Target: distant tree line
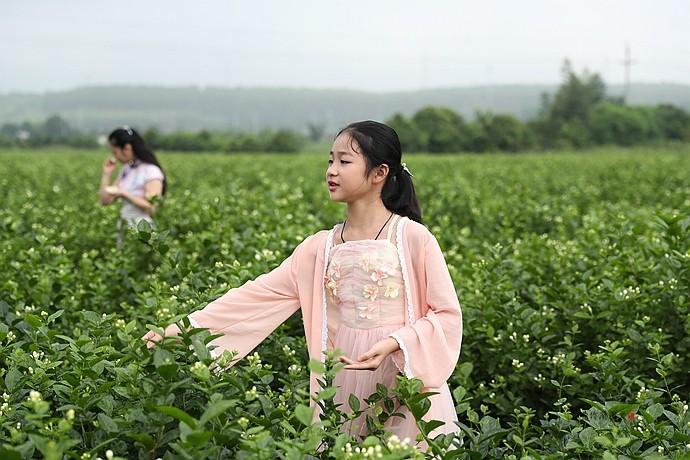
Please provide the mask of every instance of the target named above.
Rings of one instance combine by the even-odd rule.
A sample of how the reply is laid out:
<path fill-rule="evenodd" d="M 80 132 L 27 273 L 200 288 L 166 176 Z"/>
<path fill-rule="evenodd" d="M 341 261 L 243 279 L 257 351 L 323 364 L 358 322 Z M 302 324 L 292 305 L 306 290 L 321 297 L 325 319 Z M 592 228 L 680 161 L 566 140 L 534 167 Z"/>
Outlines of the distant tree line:
<path fill-rule="evenodd" d="M 153 149 L 158 149 L 191 152 L 203 151 L 216 152 L 264 152 L 287 153 L 300 152 L 306 143 L 306 137 L 294 131 L 285 129 L 275 130 L 265 130 L 258 132 L 228 132 L 203 130 L 198 132 L 191 132 L 181 131 L 170 133 L 163 133 L 152 127 L 142 133 L 143 137 Z"/>
<path fill-rule="evenodd" d="M 267 152 L 288 153 L 301 151 L 306 142 L 306 137 L 299 133 L 289 130 L 266 130 L 258 132 L 212 131 L 203 130 L 198 132 L 179 131 L 171 133 L 164 133 L 154 128 L 148 128 L 141 133 L 151 148 L 189 152 Z M 69 123 L 58 115 L 54 115 L 42 122 L 35 123 L 25 122 L 18 124 L 7 123 L 0 127 L 0 147 L 26 147 L 33 148 L 54 145 L 60 145 L 78 148 L 96 148 L 105 142 L 105 135 L 87 134 L 74 129 Z"/>
<path fill-rule="evenodd" d="M 0 147 L 26 147 L 33 148 L 51 145 L 63 145 L 78 148 L 93 148 L 98 146 L 98 140 L 97 136 L 81 132 L 73 128 L 68 122 L 58 115 L 52 115 L 42 122 L 31 122 L 27 121 L 20 123 L 9 123 L 3 124 L 0 128 Z"/>
<path fill-rule="evenodd" d="M 690 141 L 690 114 L 675 106 L 666 104 L 655 106 L 627 106 L 623 98 L 607 97 L 604 83 L 599 75 L 585 72 L 578 76 L 566 59 L 562 69 L 563 81 L 554 96 L 543 94 L 540 113 L 536 118 L 525 123 L 511 115 L 486 112 L 478 112 L 474 120 L 470 122 L 465 121 L 462 116 L 448 108 L 431 106 L 423 108 L 410 117 L 397 113 L 386 122 L 398 132 L 404 151 L 449 152 L 467 151 L 476 152 L 499 151 L 515 152 L 530 149 L 584 148 L 600 145 L 618 145 L 627 146 L 664 141 Z"/>
<path fill-rule="evenodd" d="M 690 142 L 690 114 L 676 106 L 665 104 L 654 106 L 631 106 L 626 104 L 624 97 L 607 97 L 605 83 L 597 73 L 584 72 L 579 75 L 574 72 L 570 63 L 566 59 L 562 69 L 563 81 L 554 95 L 542 94 L 541 109 L 534 119 L 524 122 L 512 115 L 478 111 L 473 121 L 467 121 L 460 115 L 447 107 L 429 106 L 421 109 L 410 117 L 397 113 L 386 122 L 398 131 L 404 151 L 447 152 L 469 151 L 474 152 L 501 151 L 514 152 L 532 149 L 578 149 L 601 145 L 620 145 L 625 146 L 668 141 Z M 310 141 L 322 141 L 326 134 L 323 125 L 309 124 L 306 135 L 287 129 L 252 132 L 203 130 L 198 132 L 180 131 L 166 134 L 152 127 L 142 132 L 144 139 L 155 149 L 182 151 L 237 152 L 298 152 Z M 0 147 L 38 147 L 50 145 L 64 145 L 77 148 L 94 148 L 99 146 L 98 135 L 79 132 L 57 114 L 41 122 L 8 123 L 0 126 Z"/>

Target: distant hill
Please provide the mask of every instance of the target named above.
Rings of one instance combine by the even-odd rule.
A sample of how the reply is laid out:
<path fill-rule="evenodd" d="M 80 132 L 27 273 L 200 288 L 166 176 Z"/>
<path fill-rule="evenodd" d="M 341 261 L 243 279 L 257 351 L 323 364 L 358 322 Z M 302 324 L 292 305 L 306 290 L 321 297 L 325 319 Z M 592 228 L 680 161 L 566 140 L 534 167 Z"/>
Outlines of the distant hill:
<path fill-rule="evenodd" d="M 450 107 L 467 118 L 472 118 L 477 110 L 511 113 L 523 119 L 532 118 L 539 109 L 541 93 L 554 93 L 556 85 L 502 85 L 452 88 L 383 93 L 373 93 L 361 91 L 272 88 L 168 87 L 118 86 L 85 87 L 72 90 L 39 94 L 0 94 L 0 124 L 28 120 L 42 120 L 52 114 L 59 114 L 80 129 L 102 132 L 125 123 L 142 128 L 154 126 L 164 131 L 237 128 L 244 130 L 256 130 L 264 128 L 290 128 L 304 131 L 309 124 L 323 125 L 329 133 L 351 121 L 363 119 L 385 120 L 397 111 L 409 115 L 425 105 L 442 105 Z M 690 85 L 672 84 L 633 84 L 628 101 L 632 104 L 672 103 L 690 111 Z M 621 86 L 612 86 L 607 89 L 610 95 L 622 94 Z"/>

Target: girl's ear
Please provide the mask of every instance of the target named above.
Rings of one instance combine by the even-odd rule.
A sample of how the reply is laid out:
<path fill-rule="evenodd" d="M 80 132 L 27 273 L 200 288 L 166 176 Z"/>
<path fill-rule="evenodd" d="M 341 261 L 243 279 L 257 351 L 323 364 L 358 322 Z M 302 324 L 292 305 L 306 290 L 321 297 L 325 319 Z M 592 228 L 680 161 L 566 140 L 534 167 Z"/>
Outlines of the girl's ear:
<path fill-rule="evenodd" d="M 390 171 L 389 166 L 386 164 L 381 164 L 375 168 L 373 172 L 374 176 L 373 179 L 374 183 L 384 182 L 386 179 Z"/>

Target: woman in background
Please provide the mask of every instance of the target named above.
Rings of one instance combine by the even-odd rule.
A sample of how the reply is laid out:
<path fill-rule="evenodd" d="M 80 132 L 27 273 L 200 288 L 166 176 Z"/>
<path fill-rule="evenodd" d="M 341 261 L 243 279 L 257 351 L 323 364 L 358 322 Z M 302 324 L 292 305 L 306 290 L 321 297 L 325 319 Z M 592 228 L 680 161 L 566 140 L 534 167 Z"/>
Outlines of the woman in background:
<path fill-rule="evenodd" d="M 134 227 L 142 220 L 153 226 L 152 216 L 156 208 L 152 201 L 154 197 L 163 197 L 166 192 L 166 181 L 164 172 L 154 153 L 135 130 L 127 126 L 123 126 L 112 131 L 108 137 L 108 141 L 113 156 L 106 159 L 103 165 L 103 170 L 99 192 L 100 203 L 105 206 L 111 204 L 121 197 L 123 203 L 120 212 L 120 218 L 118 222 L 118 244 L 122 244 L 122 222 Z M 113 173 L 116 166 L 116 161 L 123 165 L 115 181 L 111 183 Z"/>

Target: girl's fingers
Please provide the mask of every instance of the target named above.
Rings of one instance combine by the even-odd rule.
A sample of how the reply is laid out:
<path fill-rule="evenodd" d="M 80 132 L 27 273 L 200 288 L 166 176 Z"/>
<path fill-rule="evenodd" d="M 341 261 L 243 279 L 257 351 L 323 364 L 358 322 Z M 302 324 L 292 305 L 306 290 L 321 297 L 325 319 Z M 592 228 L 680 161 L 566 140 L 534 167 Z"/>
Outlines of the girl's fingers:
<path fill-rule="evenodd" d="M 156 342 L 160 341 L 161 337 L 153 331 L 148 331 L 143 337 L 142 335 L 142 340 L 146 341 L 146 345 L 148 349 L 150 349 L 154 347 Z"/>
<path fill-rule="evenodd" d="M 372 353 L 370 350 L 359 357 L 358 360 L 360 362 L 368 361 L 369 360 L 376 356 L 376 353 Z"/>
<path fill-rule="evenodd" d="M 348 364 L 354 364 L 357 363 L 353 360 L 345 356 L 340 356 L 339 359 L 342 362 Z M 346 367 L 347 369 L 347 366 Z"/>
<path fill-rule="evenodd" d="M 148 331 L 142 338 L 144 340 L 154 340 L 156 339 L 158 335 L 156 333 L 152 331 Z"/>
<path fill-rule="evenodd" d="M 358 362 L 355 362 L 351 360 L 348 360 L 348 365 L 345 366 L 345 369 L 350 370 L 375 370 L 380 366 L 380 361 L 374 358 L 369 358 L 365 360 L 360 358 Z"/>
<path fill-rule="evenodd" d="M 153 348 L 157 342 L 159 342 L 164 339 L 162 336 L 153 331 L 149 331 L 140 338 L 146 342 L 147 348 Z M 179 335 L 180 331 L 179 327 L 173 324 L 166 327 L 164 331 L 164 337 L 173 337 Z"/>
<path fill-rule="evenodd" d="M 376 365 L 372 363 L 354 363 L 345 366 L 346 371 L 347 370 L 374 370 L 378 368 L 378 365 Z"/>

